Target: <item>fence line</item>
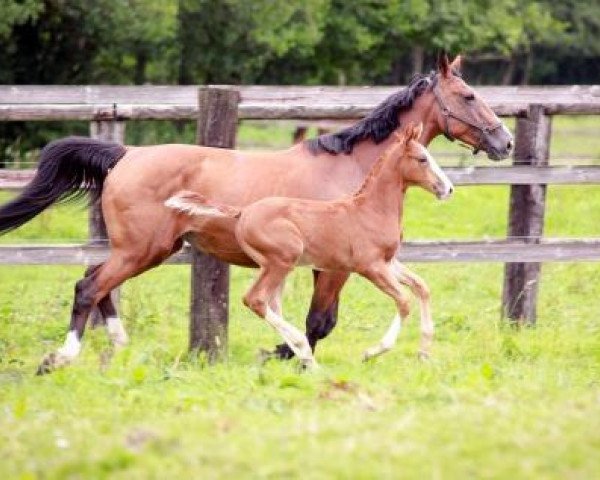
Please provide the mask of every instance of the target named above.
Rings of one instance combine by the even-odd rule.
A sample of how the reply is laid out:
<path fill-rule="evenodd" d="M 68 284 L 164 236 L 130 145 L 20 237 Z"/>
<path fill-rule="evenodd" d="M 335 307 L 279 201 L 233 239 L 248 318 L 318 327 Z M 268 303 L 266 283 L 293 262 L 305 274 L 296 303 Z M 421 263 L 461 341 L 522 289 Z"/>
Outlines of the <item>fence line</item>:
<path fill-rule="evenodd" d="M 444 171 L 455 185 L 465 186 L 474 185 L 531 185 L 600 184 L 600 166 L 550 166 L 538 167 L 523 165 L 500 167 L 444 167 Z M 35 170 L 0 170 L 0 189 L 21 189 L 34 177 Z"/>
<path fill-rule="evenodd" d="M 541 261 L 600 261 L 600 239 L 542 239 L 546 184 L 600 184 L 600 166 L 548 166 L 551 118 L 555 114 L 600 114 L 600 86 L 571 86 L 567 87 L 481 87 L 477 90 L 499 116 L 517 116 L 515 157 L 512 167 L 453 167 L 445 169 L 456 185 L 511 185 L 508 241 L 406 242 L 399 255 L 402 261 L 438 262 L 442 261 L 507 262 L 503 298 L 504 312 L 510 318 L 534 322 Z M 225 147 L 233 145 L 237 119 L 351 120 L 363 116 L 385 98 L 398 91 L 395 87 L 228 87 L 84 86 L 0 86 L 0 121 L 79 120 L 94 121 L 98 131 L 113 129 L 124 120 L 162 119 L 167 120 L 196 119 L 199 143 Z M 207 349 L 211 358 L 217 358 L 226 344 L 227 320 L 228 268 L 204 255 L 192 254 L 188 246 L 167 263 L 193 263 L 192 308 L 190 326 L 190 346 Z M 0 245 L 0 264 L 96 264 L 105 260 L 108 249 L 98 237 L 95 245 Z M 31 178 L 32 171 L 0 172 L 0 188 L 19 188 Z M 201 274 L 207 268 L 212 272 L 208 280 Z"/>

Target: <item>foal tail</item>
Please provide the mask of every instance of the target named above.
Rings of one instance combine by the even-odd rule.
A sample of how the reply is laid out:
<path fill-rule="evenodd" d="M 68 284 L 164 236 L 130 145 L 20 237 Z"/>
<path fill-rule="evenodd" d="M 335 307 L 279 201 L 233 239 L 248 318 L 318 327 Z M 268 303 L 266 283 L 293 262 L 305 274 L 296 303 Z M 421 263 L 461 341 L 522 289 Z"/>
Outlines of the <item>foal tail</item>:
<path fill-rule="evenodd" d="M 228 218 L 239 218 L 242 209 L 214 202 L 209 200 L 201 194 L 189 191 L 181 191 L 165 201 L 165 206 L 178 211 L 186 213 L 192 216 L 202 216 Z"/>
<path fill-rule="evenodd" d="M 0 207 L 0 233 L 5 233 L 18 227 L 30 220 L 54 203 L 74 200 L 89 194 L 93 202 L 101 196 L 104 180 L 107 174 L 126 153 L 126 148 L 120 144 L 96 140 L 85 137 L 67 137 L 49 143 L 41 152 L 37 170 L 34 178 L 17 197 Z"/>

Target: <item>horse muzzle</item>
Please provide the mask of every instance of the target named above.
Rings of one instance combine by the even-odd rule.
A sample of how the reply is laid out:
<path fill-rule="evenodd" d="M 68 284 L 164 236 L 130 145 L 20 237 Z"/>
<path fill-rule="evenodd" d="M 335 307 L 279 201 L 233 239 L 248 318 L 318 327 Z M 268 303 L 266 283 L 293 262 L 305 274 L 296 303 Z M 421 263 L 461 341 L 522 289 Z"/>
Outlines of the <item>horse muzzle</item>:
<path fill-rule="evenodd" d="M 501 127 L 489 133 L 484 134 L 482 140 L 483 140 L 481 149 L 485 151 L 489 159 L 495 161 L 499 161 L 509 157 L 513 150 L 514 144 L 514 140 L 512 135 L 506 127 L 503 124 Z"/>

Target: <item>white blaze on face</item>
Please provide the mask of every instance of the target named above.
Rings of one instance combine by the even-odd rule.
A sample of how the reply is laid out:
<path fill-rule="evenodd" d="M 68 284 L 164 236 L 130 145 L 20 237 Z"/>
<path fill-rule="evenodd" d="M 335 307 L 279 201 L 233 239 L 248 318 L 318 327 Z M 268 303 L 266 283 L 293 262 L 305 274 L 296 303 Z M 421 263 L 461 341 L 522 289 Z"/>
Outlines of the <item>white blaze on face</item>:
<path fill-rule="evenodd" d="M 454 189 L 453 184 L 429 152 L 424 146 L 423 150 L 428 160 L 429 165 L 431 169 L 437 178 L 439 183 L 443 187 L 439 193 L 438 197 L 440 200 L 444 200 L 450 197 Z"/>

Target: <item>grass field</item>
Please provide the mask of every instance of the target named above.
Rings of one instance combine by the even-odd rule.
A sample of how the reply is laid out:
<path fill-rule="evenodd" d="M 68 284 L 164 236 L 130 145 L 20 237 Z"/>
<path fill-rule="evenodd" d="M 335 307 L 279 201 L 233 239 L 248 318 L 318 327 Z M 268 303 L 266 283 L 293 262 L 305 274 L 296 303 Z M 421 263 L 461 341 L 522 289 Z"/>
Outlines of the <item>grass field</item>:
<path fill-rule="evenodd" d="M 212 367 L 186 353 L 189 292 L 189 267 L 163 266 L 129 282 L 124 286 L 122 314 L 133 343 L 107 364 L 101 360 L 109 345 L 103 330 L 88 331 L 82 356 L 74 366 L 44 377 L 32 376 L 42 355 L 62 343 L 69 315 L 73 284 L 83 272 L 83 267 L 0 267 L 0 478 L 309 478 L 414 478 L 451 479 L 476 478 L 599 478 L 600 466 L 600 264 L 579 264 L 545 264 L 543 270 L 537 328 L 514 330 L 498 320 L 503 266 L 498 264 L 423 264 L 411 266 L 431 284 L 437 333 L 433 359 L 425 363 L 417 361 L 418 334 L 416 308 L 395 350 L 367 365 L 360 363 L 361 351 L 378 341 L 393 316 L 393 304 L 362 280 L 353 277 L 343 292 L 339 327 L 316 351 L 323 370 L 314 374 L 299 374 L 296 362 L 258 363 L 256 351 L 280 342 L 274 333 L 241 305 L 240 298 L 254 272 L 232 269 L 230 348 L 228 362 Z M 451 202 L 441 204 L 419 190 L 410 192 L 405 221 L 407 239 L 500 237 L 506 233 L 507 187 L 467 187 L 459 189 Z M 600 237 L 600 187 L 553 187 L 549 189 L 546 228 L 547 236 Z M 86 236 L 85 211 L 79 206 L 52 209 L 18 231 L 0 239 L 5 243 L 37 240 L 74 241 Z M 288 280 L 284 309 L 288 319 L 301 326 L 309 302 L 311 274 L 301 269 Z"/>

